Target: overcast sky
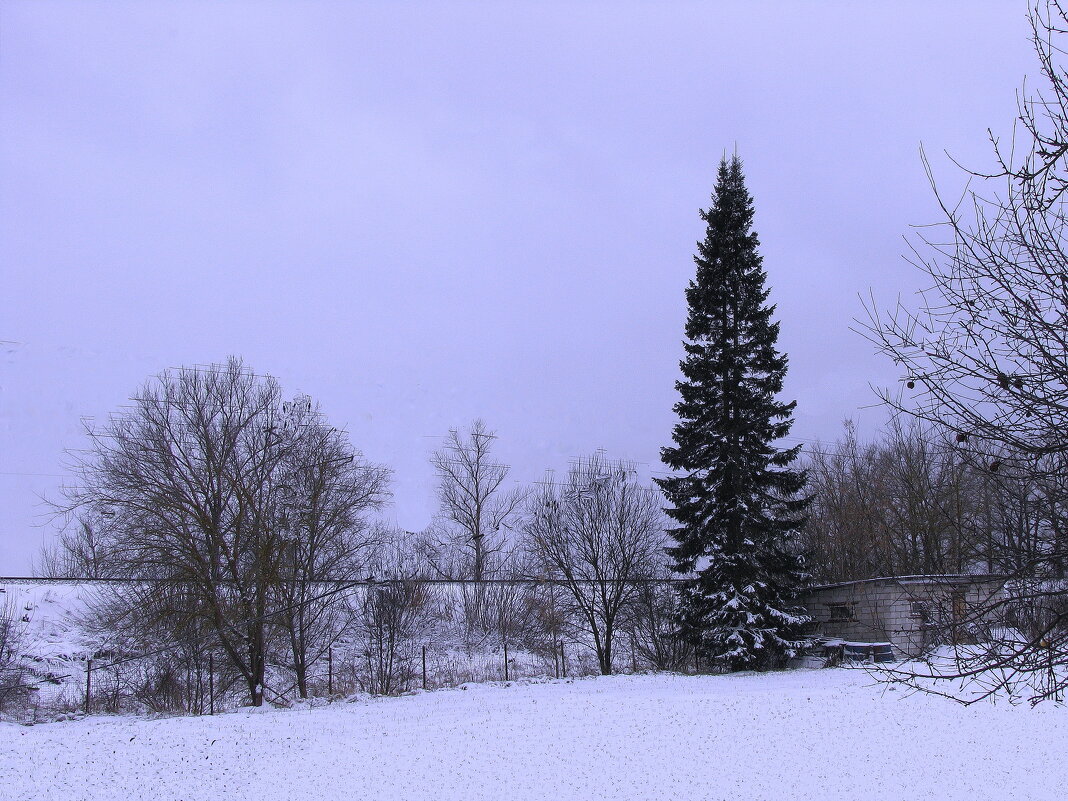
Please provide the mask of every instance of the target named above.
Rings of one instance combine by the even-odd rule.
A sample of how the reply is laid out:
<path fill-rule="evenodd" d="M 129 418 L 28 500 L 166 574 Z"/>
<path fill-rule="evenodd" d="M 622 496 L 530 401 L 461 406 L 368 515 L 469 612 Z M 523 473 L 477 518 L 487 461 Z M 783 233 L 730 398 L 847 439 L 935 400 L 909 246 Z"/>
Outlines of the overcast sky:
<path fill-rule="evenodd" d="M 917 290 L 920 276 L 902 258 L 908 226 L 938 219 L 917 151 L 923 142 L 949 189 L 963 182 L 941 150 L 978 167 L 990 163 L 985 128 L 1008 134 L 1022 78 L 1034 73 L 1023 2 L 893 3 L 294 3 L 7 2 L 0 3 L 0 328 L 0 485 L 0 575 L 24 574 L 49 532 L 38 497 L 61 484 L 65 448 L 81 448 L 81 417 L 105 417 L 162 368 L 242 357 L 257 371 L 277 375 L 287 393 L 309 392 L 367 456 L 396 470 L 391 519 L 413 531 L 427 525 L 436 505 L 428 455 L 444 432 L 480 416 L 499 433 L 499 455 L 522 482 L 598 448 L 654 471 L 670 432 L 692 255 L 722 153 L 738 148 L 756 204 L 756 225 L 790 363 L 786 396 L 798 400 L 794 441 L 833 440 L 848 416 L 873 433 L 883 420 L 868 384 L 893 384 L 895 373 L 851 327 L 869 290 L 886 303 Z"/>

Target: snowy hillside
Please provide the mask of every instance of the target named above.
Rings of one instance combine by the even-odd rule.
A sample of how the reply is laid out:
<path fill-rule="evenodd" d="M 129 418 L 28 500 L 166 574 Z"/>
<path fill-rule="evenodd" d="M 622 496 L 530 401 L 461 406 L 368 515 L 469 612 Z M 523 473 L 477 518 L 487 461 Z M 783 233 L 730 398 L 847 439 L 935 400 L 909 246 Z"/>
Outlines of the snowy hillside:
<path fill-rule="evenodd" d="M 353 701 L 312 709 L 241 711 L 214 717 L 153 719 L 102 717 L 27 727 L 0 723 L 0 774 L 6 799 L 154 799 L 279 801 L 299 798 L 333 799 L 585 799 L 829 799 L 1048 800 L 1062 797 L 1068 770 L 1061 753 L 1068 738 L 1068 718 L 1061 707 L 960 706 L 942 699 L 874 687 L 863 671 L 823 670 L 719 677 L 633 676 L 508 685 L 474 685 L 404 697 Z"/>
<path fill-rule="evenodd" d="M 92 644 L 85 637 L 77 620 L 98 588 L 90 583 L 38 581 L 31 582 L 0 581 L 0 602 L 9 603 L 25 622 L 26 639 L 34 654 L 47 659 L 61 660 L 73 657 L 81 659 Z"/>
<path fill-rule="evenodd" d="M 33 697 L 34 704 L 47 704 L 80 698 L 83 692 L 84 660 L 103 645 L 85 632 L 81 619 L 99 587 L 90 583 L 74 583 L 43 581 L 35 582 L 2 580 L 0 584 L 0 609 L 9 614 L 21 633 L 18 651 L 23 654 L 22 663 L 29 672 L 26 679 L 37 690 Z"/>

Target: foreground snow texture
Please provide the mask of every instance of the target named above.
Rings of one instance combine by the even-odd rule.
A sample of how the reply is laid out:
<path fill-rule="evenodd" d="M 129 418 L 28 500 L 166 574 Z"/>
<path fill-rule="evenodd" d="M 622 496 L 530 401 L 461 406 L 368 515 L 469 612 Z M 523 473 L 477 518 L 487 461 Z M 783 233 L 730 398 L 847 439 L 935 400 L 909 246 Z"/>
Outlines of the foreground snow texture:
<path fill-rule="evenodd" d="M 981 705 L 965 708 L 941 698 L 883 690 L 859 670 L 809 670 L 760 676 L 628 676 L 518 685 L 476 685 L 407 697 L 364 700 L 312 709 L 241 711 L 209 718 L 140 719 L 105 717 L 27 727 L 0 723 L 0 797 L 14 799 L 212 799 L 317 799 L 555 799 L 730 799 L 735 800 L 794 799 L 1051 799 L 1063 797 L 1068 771 L 1062 748 L 1068 737 L 1068 711 L 1049 703 L 1038 708 Z"/>

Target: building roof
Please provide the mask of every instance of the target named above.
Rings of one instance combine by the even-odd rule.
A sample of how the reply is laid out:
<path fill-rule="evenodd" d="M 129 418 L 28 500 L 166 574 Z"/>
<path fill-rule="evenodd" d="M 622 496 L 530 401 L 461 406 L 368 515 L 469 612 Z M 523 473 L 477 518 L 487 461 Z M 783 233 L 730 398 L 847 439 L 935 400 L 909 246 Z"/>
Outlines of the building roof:
<path fill-rule="evenodd" d="M 919 575 L 880 577 L 810 586 L 806 591 L 811 591 L 828 589 L 868 583 L 887 582 L 894 582 L 900 584 L 942 583 L 947 584 L 980 583 L 999 581 L 1004 581 L 1009 577 L 1001 574 L 923 574 Z"/>

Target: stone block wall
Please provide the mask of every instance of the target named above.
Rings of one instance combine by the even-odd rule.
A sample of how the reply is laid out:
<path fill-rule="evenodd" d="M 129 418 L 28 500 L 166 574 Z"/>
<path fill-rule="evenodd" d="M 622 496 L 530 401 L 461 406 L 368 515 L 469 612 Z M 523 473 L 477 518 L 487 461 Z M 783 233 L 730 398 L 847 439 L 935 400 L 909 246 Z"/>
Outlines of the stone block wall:
<path fill-rule="evenodd" d="M 937 642 L 939 624 L 947 623 L 956 614 L 960 619 L 1001 589 L 996 579 L 954 576 L 950 577 L 914 577 L 875 579 L 812 588 L 802 600 L 817 624 L 819 635 L 858 642 L 890 642 L 900 655 L 917 657 Z"/>

